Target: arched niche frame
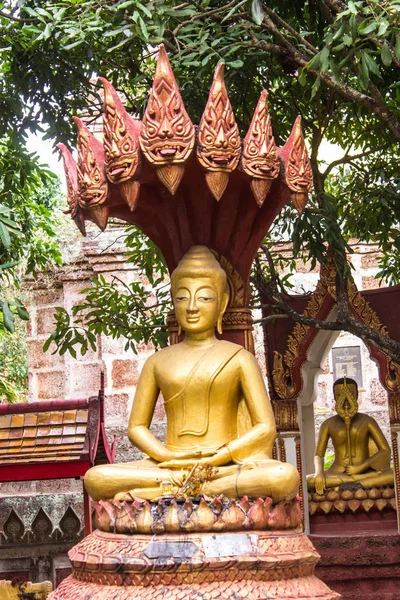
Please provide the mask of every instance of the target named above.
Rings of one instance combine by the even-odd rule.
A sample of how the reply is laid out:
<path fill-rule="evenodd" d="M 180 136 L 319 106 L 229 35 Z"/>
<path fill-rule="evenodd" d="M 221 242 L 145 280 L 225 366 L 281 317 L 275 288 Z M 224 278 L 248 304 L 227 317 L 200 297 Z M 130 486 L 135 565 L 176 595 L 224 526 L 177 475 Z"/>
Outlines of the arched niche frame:
<path fill-rule="evenodd" d="M 312 458 L 315 437 L 313 407 L 316 396 L 319 375 L 326 357 L 340 332 L 325 331 L 289 321 L 278 320 L 264 327 L 267 369 L 278 429 L 286 433 L 297 432 L 297 463 L 301 474 L 302 490 L 306 490 L 306 465 Z M 355 284 L 349 281 L 347 290 L 350 308 L 354 316 L 361 322 L 394 339 L 400 340 L 400 324 L 397 316 L 400 297 L 400 286 L 395 286 L 359 292 Z M 369 343 L 367 346 L 371 359 L 377 364 L 380 381 L 387 393 L 392 443 L 398 518 L 400 514 L 400 470 L 399 455 L 400 433 L 400 365 L 394 362 L 384 351 Z M 330 320 L 336 316 L 336 272 L 332 262 L 322 266 L 319 282 L 314 292 L 306 296 L 289 299 L 295 309 L 312 318 L 320 320 Z M 268 309 L 264 309 L 264 314 L 268 315 Z"/>

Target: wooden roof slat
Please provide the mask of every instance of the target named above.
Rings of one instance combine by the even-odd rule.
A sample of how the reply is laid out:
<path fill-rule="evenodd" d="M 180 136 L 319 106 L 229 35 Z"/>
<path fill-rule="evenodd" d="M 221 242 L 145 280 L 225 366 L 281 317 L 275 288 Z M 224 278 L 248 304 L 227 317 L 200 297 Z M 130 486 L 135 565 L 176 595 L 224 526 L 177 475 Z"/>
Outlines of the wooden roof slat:
<path fill-rule="evenodd" d="M 103 462 L 113 462 L 115 450 L 109 446 L 104 429 L 104 378 L 102 375 L 101 388 L 98 396 L 86 399 L 10 404 L 0 404 L 0 481 L 12 481 L 14 475 L 18 481 L 34 479 L 82 476 L 90 466 L 97 464 L 97 449 L 101 450 L 99 460 Z M 69 463 L 57 471 L 56 463 Z"/>

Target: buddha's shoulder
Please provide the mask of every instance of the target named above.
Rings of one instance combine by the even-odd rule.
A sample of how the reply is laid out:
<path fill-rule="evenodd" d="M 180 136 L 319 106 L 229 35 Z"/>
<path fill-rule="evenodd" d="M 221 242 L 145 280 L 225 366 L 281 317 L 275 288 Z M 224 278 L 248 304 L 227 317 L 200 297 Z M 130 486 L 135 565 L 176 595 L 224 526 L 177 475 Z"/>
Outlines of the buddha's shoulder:
<path fill-rule="evenodd" d="M 345 425 L 343 419 L 338 415 L 336 414 L 330 417 L 329 417 L 322 422 L 321 427 L 328 428 L 331 426 L 333 426 L 337 425 L 341 426 Z"/>
<path fill-rule="evenodd" d="M 254 363 L 258 364 L 254 355 L 250 352 L 245 349 L 242 345 L 227 341 L 228 340 L 218 340 L 218 346 L 224 353 L 228 355 L 230 354 L 235 361 L 238 361 L 243 364 Z"/>

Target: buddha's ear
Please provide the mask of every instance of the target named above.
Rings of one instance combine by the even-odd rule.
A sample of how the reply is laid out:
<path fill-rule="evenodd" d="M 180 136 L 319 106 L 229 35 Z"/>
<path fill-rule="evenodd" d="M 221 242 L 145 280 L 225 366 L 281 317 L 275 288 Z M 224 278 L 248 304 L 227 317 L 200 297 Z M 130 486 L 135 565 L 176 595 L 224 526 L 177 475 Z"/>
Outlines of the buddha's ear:
<path fill-rule="evenodd" d="M 221 301 L 221 307 L 217 322 L 217 331 L 221 336 L 222 334 L 222 324 L 223 314 L 225 313 L 229 300 L 229 294 L 225 292 L 222 294 Z"/>
<path fill-rule="evenodd" d="M 229 300 L 229 293 L 225 292 L 222 294 L 221 303 L 221 314 L 222 316 L 225 312 L 227 308 Z"/>

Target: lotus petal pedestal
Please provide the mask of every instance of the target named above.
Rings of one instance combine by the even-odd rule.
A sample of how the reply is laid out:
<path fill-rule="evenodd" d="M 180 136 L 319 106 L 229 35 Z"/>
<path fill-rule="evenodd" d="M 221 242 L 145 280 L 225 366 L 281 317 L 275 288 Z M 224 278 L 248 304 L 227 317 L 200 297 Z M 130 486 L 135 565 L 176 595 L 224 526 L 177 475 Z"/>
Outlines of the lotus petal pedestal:
<path fill-rule="evenodd" d="M 256 600 L 278 599 L 283 600 L 337 600 L 340 596 L 331 590 L 313 574 L 319 556 L 312 544 L 300 527 L 284 529 L 264 530 L 243 528 L 239 531 L 181 531 L 158 534 L 131 533 L 127 534 L 96 530 L 71 550 L 69 554 L 73 569 L 73 574 L 64 580 L 48 600 L 169 600 L 175 599 L 196 600 L 241 600 L 245 598 Z M 288 504 L 281 507 L 287 512 Z M 108 505 L 108 513 L 114 517 Z"/>

